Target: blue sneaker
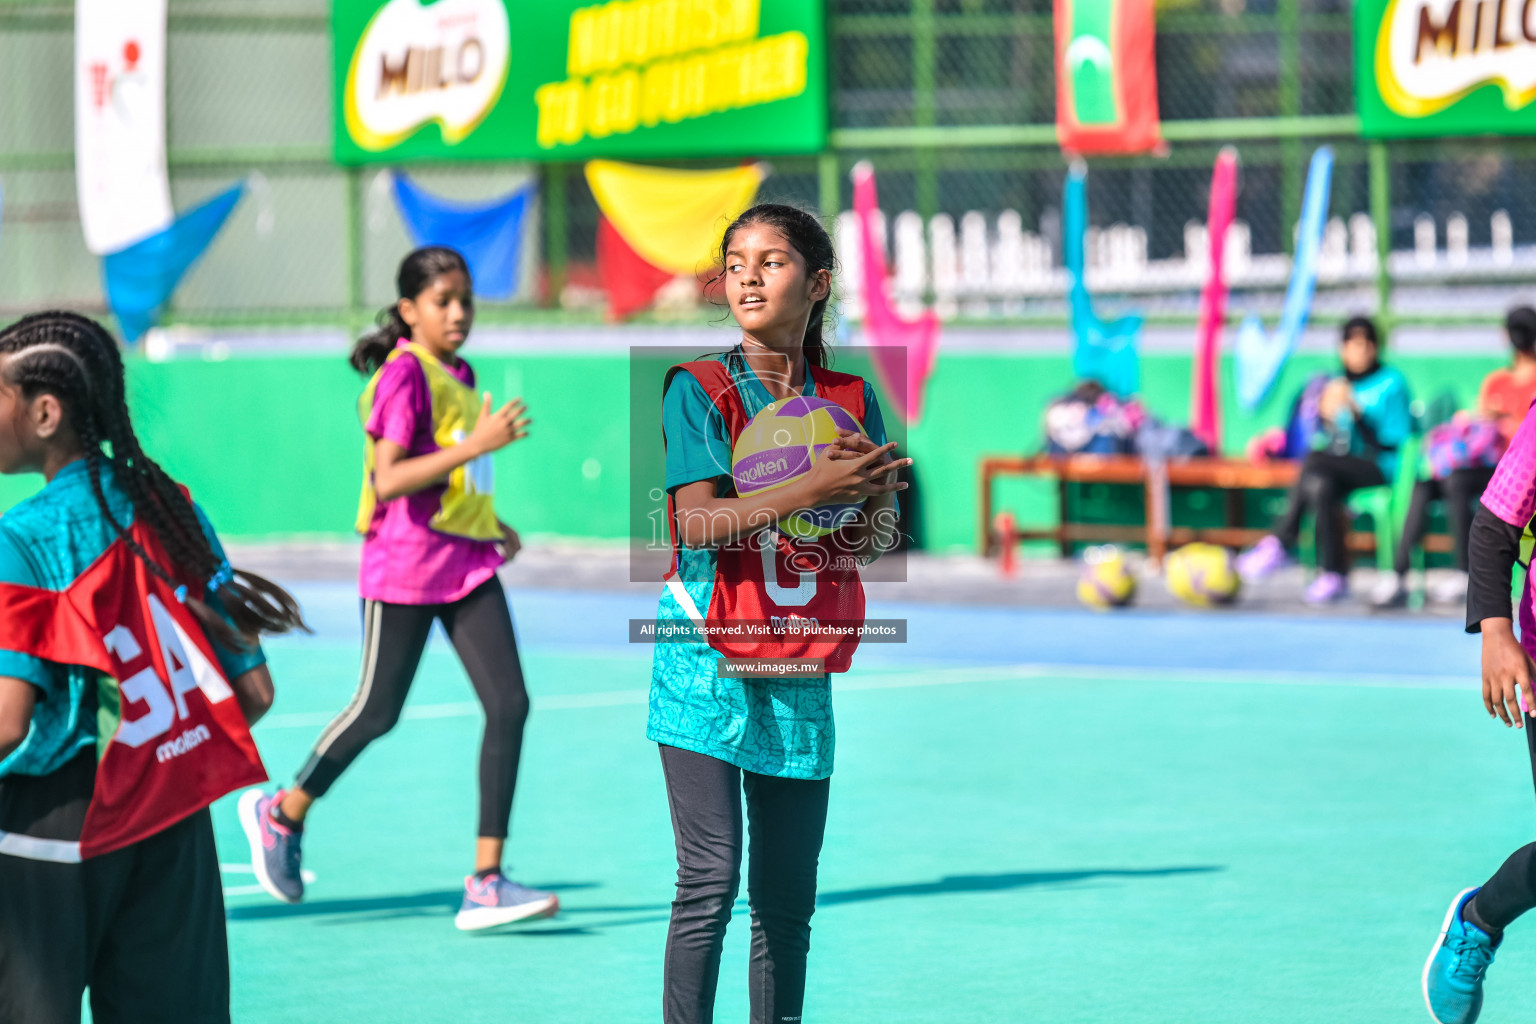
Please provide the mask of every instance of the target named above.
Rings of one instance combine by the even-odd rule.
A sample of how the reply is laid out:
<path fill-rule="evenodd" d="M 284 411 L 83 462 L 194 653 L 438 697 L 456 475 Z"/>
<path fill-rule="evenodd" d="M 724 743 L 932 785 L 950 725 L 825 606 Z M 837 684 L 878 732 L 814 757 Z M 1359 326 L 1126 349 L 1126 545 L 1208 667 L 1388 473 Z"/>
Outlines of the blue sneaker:
<path fill-rule="evenodd" d="M 301 832 L 295 832 L 273 821 L 271 811 L 285 794 L 283 790 L 269 795 L 258 789 L 251 789 L 242 794 L 238 803 L 238 816 L 250 845 L 253 870 L 260 885 L 272 896 L 286 903 L 293 904 L 300 902 L 303 896 L 304 884 L 301 872 Z"/>
<path fill-rule="evenodd" d="M 1477 1020 L 1483 1001 L 1483 979 L 1498 946 L 1484 931 L 1462 919 L 1462 909 L 1481 887 L 1473 887 L 1462 891 L 1452 901 L 1440 934 L 1425 966 L 1422 984 L 1427 1007 L 1437 1024 L 1472 1024 Z"/>
<path fill-rule="evenodd" d="M 498 872 L 481 879 L 469 875 L 465 881 L 465 891 L 461 906 L 455 918 L 455 926 L 461 930 L 477 930 L 529 919 L 552 916 L 559 910 L 559 900 L 554 894 L 529 888 L 512 881 Z"/>

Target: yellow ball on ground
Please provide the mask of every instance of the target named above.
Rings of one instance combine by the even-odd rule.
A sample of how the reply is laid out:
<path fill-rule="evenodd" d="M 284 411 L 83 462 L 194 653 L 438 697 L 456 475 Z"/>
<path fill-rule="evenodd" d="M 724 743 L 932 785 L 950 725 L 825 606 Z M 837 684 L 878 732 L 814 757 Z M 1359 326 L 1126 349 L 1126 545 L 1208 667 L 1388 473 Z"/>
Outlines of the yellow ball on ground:
<path fill-rule="evenodd" d="M 1085 605 L 1098 611 L 1128 605 L 1135 597 L 1136 579 L 1123 552 L 1112 544 L 1086 549 L 1083 554 L 1083 564 L 1077 583 L 1077 597 Z"/>
<path fill-rule="evenodd" d="M 1231 553 L 1224 547 L 1207 543 L 1191 543 L 1172 552 L 1165 561 L 1165 575 L 1168 592 L 1180 600 L 1195 607 L 1210 607 L 1232 603 L 1239 594 L 1241 583 Z"/>

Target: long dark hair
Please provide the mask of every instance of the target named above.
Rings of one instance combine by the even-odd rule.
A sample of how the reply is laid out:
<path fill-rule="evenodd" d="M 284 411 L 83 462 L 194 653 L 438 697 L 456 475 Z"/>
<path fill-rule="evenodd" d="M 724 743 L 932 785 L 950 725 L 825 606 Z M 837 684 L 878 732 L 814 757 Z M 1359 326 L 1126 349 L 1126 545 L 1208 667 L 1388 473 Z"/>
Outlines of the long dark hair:
<path fill-rule="evenodd" d="M 427 246 L 412 251 L 401 262 L 396 279 L 398 299 L 415 299 L 439 276 L 456 271 L 464 273 L 467 278 L 471 277 L 467 263 L 462 255 L 454 249 L 443 246 Z M 411 327 L 401 318 L 398 301 L 379 313 L 376 319 L 377 329 L 361 337 L 354 345 L 349 358 L 351 364 L 361 375 L 370 376 L 382 366 L 400 338 L 411 338 Z"/>
<path fill-rule="evenodd" d="M 95 498 L 108 524 L 153 574 L 172 586 L 212 638 L 227 649 L 250 648 L 259 636 L 307 629 L 297 602 L 286 591 L 259 575 L 234 569 L 213 550 L 192 503 L 161 467 L 145 454 L 134 431 L 125 401 L 123 362 L 115 340 L 95 321 L 71 312 L 51 311 L 27 316 L 0 333 L 0 354 L 9 355 L 3 365 L 3 377 L 29 400 L 45 392 L 54 395 L 65 409 L 67 422 L 81 441 Z M 103 463 L 131 500 L 135 518 L 151 529 L 171 559 L 172 566 L 160 566 L 115 518 L 102 488 Z M 220 599 L 234 626 L 187 589 L 187 585 Z"/>
<path fill-rule="evenodd" d="M 1515 350 L 1528 356 L 1536 353 L 1536 311 L 1527 305 L 1509 309 L 1506 318 L 1505 325 L 1511 345 Z"/>
<path fill-rule="evenodd" d="M 718 254 L 720 273 L 714 280 L 723 279 L 726 259 L 734 234 L 743 227 L 760 224 L 768 226 L 778 231 L 806 262 L 808 271 L 812 273 L 823 270 L 836 273 L 836 255 L 831 238 L 815 215 L 799 208 L 781 204 L 765 203 L 751 207 L 732 222 L 723 235 Z M 824 368 L 830 365 L 830 350 L 823 336 L 827 325 L 830 294 L 813 305 L 803 344 L 804 355 L 809 363 Z"/>

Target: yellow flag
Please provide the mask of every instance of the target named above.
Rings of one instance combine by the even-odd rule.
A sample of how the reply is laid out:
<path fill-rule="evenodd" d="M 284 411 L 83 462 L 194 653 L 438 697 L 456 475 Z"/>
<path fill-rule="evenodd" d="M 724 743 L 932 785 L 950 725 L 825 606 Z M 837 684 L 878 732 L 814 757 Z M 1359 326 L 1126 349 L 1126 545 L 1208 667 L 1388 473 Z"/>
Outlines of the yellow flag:
<path fill-rule="evenodd" d="M 708 171 L 666 169 L 595 159 L 586 164 L 586 176 L 600 209 L 632 249 L 648 262 L 674 274 L 694 274 L 708 266 L 729 222 L 750 206 L 764 175 L 760 165 Z"/>

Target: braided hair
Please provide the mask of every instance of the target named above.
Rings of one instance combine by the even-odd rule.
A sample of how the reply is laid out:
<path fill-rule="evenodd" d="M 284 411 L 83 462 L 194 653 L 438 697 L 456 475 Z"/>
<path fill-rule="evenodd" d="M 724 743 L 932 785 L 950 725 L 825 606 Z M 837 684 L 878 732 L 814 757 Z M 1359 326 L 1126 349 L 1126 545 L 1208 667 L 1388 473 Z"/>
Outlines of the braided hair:
<path fill-rule="evenodd" d="M 0 332 L 0 374 L 29 400 L 43 393 L 54 394 L 66 411 L 66 422 L 81 443 L 95 499 L 109 526 L 151 573 L 171 586 L 215 641 L 228 649 L 250 649 L 260 636 L 307 629 L 295 598 L 262 576 L 233 568 L 213 550 L 190 499 L 141 448 L 126 406 L 123 363 L 115 340 L 95 321 L 72 312 L 52 311 L 30 315 Z M 102 486 L 104 464 L 130 499 L 135 518 L 153 531 L 173 564 L 160 566 L 115 517 Z M 196 590 L 219 598 L 234 625 L 196 596 Z M 187 582 L 198 584 L 189 594 Z"/>

